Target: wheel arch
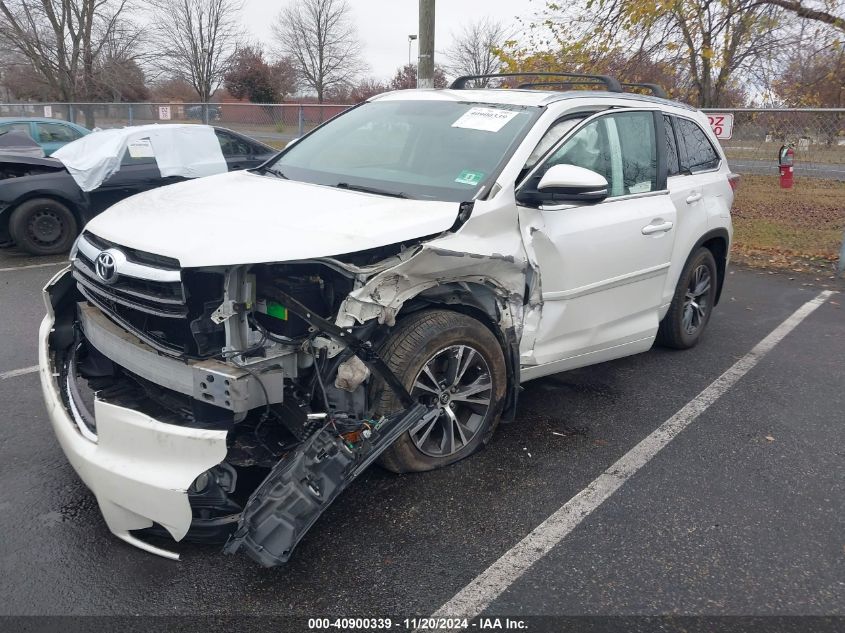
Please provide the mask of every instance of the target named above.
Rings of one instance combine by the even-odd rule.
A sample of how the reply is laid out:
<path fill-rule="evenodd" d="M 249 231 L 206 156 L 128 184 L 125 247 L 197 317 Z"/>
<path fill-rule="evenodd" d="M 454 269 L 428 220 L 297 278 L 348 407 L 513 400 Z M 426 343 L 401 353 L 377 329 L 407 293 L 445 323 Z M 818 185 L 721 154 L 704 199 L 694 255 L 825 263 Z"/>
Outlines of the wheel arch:
<path fill-rule="evenodd" d="M 507 393 L 502 418 L 506 420 L 512 420 L 515 413 L 518 391 L 520 382 L 519 341 L 515 327 L 503 327 L 502 299 L 492 288 L 480 283 L 479 282 L 445 282 L 426 289 L 404 303 L 396 316 L 397 324 L 410 315 L 428 308 L 444 309 L 464 314 L 482 323 L 496 338 L 501 348 L 505 362 L 508 379 Z"/>
<path fill-rule="evenodd" d="M 52 191 L 35 190 L 21 195 L 8 205 L 8 218 L 22 204 L 31 200 L 40 198 L 47 199 L 57 202 L 67 207 L 76 219 L 80 232 L 84 223 L 79 203 L 70 199 L 68 196 L 60 192 Z"/>

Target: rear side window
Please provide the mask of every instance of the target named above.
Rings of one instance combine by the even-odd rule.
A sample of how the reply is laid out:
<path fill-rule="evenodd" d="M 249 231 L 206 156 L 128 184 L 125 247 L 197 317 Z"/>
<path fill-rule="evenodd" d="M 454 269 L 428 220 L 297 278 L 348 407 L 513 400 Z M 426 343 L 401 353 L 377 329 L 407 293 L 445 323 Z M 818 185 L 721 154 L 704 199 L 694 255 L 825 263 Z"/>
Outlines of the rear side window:
<path fill-rule="evenodd" d="M 55 123 L 36 123 L 36 127 L 38 132 L 39 138 L 41 142 L 54 142 L 69 143 L 81 137 L 81 133 L 71 127 Z"/>
<path fill-rule="evenodd" d="M 718 167 L 720 160 L 718 155 L 707 135 L 698 124 L 688 119 L 676 118 L 675 120 L 677 135 L 682 140 L 685 150 L 681 156 L 681 170 L 688 172 L 704 171 Z"/>
<path fill-rule="evenodd" d="M 665 135 L 667 151 L 667 160 L 668 176 L 674 176 L 680 174 L 680 159 L 675 134 L 671 117 L 664 115 L 663 119 L 664 123 Z"/>

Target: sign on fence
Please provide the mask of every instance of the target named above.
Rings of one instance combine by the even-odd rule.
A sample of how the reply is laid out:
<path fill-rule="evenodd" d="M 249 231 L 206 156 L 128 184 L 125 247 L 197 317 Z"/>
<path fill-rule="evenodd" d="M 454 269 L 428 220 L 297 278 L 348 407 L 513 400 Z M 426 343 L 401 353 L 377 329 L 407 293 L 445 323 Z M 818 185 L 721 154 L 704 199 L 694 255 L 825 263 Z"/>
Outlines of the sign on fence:
<path fill-rule="evenodd" d="M 734 116 L 732 113 L 708 113 L 707 115 L 711 128 L 718 139 L 723 140 L 730 139 L 732 135 Z"/>
<path fill-rule="evenodd" d="M 44 113 L 44 117 L 47 118 L 52 118 L 52 106 L 50 105 L 46 105 L 43 107 Z"/>
<path fill-rule="evenodd" d="M 164 106 L 159 106 L 159 120 L 171 120 L 171 108 L 168 104 Z"/>

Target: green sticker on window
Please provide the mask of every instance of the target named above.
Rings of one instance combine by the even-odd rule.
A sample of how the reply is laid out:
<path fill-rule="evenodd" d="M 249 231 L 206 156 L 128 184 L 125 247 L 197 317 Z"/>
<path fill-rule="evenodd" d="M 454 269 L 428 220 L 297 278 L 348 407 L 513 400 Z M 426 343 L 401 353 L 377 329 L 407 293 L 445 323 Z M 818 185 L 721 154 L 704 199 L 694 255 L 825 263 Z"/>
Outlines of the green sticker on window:
<path fill-rule="evenodd" d="M 476 186 L 481 182 L 484 176 L 484 172 L 479 172 L 468 170 L 463 170 L 455 180 L 458 183 Z"/>

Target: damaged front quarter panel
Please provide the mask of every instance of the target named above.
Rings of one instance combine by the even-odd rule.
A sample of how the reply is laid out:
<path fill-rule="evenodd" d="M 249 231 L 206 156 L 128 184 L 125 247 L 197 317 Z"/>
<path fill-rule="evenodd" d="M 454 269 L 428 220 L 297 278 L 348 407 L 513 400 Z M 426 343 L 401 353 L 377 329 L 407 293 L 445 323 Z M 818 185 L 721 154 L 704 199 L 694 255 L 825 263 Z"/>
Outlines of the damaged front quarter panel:
<path fill-rule="evenodd" d="M 448 249 L 433 243 L 421 245 L 389 267 L 368 278 L 364 284 L 352 292 L 343 303 L 337 324 L 344 328 L 373 319 L 390 326 L 395 325 L 396 316 L 407 301 L 430 289 L 448 283 L 479 284 L 490 289 L 508 308 L 501 313 L 501 325 L 503 329 L 513 327 L 519 329 L 526 275 L 526 263 L 512 256 L 495 253 L 479 254 Z M 439 245 L 447 240 L 437 240 Z"/>

